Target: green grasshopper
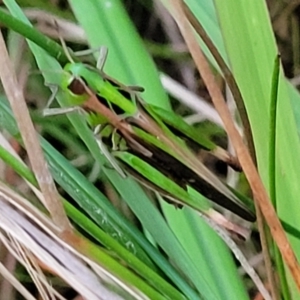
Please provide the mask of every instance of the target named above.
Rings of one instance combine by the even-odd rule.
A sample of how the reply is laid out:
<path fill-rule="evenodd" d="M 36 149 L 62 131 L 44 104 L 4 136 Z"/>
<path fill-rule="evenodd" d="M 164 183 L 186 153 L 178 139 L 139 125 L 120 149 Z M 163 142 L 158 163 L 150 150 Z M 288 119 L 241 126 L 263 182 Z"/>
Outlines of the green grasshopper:
<path fill-rule="evenodd" d="M 254 211 L 252 202 L 225 184 L 199 161 L 193 151 L 189 148 L 187 144 L 196 144 L 201 148 L 213 152 L 220 158 L 219 153 L 225 161 L 238 169 L 238 163 L 228 156 L 224 155 L 225 150 L 221 151 L 210 141 L 199 134 L 194 128 L 183 121 L 180 117 L 175 114 L 144 102 L 137 91 L 122 84 L 106 75 L 103 71 L 80 63 L 70 63 L 65 65 L 61 89 L 69 94 L 70 103 L 73 107 L 67 111 L 79 108 L 87 113 L 87 122 L 94 127 L 109 124 L 113 128 L 114 136 L 123 142 L 123 151 L 113 152 L 114 157 L 109 159 L 115 167 L 115 157 L 124 165 L 126 170 L 145 185 L 157 191 L 165 197 L 181 205 L 186 205 L 203 212 L 203 208 L 198 199 L 192 196 L 187 192 L 188 188 L 193 188 L 209 199 L 237 214 L 246 220 L 255 221 Z"/>

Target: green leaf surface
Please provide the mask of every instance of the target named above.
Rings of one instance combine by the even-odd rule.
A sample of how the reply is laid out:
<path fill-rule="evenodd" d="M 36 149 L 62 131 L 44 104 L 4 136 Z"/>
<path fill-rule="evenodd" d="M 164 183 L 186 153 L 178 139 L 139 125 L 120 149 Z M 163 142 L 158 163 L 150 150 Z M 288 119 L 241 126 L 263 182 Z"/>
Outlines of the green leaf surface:
<path fill-rule="evenodd" d="M 124 198 L 141 221 L 144 226 L 151 232 L 152 236 L 155 236 L 158 243 L 172 259 L 181 269 L 190 280 L 197 288 L 199 292 L 205 295 L 214 295 L 212 288 L 208 286 L 205 278 L 200 271 L 195 268 L 195 266 L 169 229 L 159 213 L 148 200 L 143 191 L 135 182 L 129 179 L 124 181 L 114 170 L 104 169 L 106 174 L 110 180 L 115 186 L 118 191 Z M 68 116 L 94 157 L 103 165 L 107 162 L 102 155 L 92 134 L 88 129 L 84 121 L 80 116 L 76 115 Z M 198 295 L 193 291 L 187 283 L 182 280 L 170 265 L 165 263 L 162 259 L 155 256 L 152 249 L 147 248 L 148 253 L 152 258 L 160 267 L 165 269 L 166 275 L 173 280 L 178 287 L 191 299 L 197 299 Z M 50 72 L 44 74 L 47 82 L 55 82 L 60 81 L 56 71 L 59 70 L 59 65 L 53 61 L 37 48 L 33 47 L 37 62 L 42 70 L 55 70 L 57 74 L 51 78 Z M 159 221 L 160 230 L 159 235 L 153 224 L 154 219 Z M 64 98 L 58 96 L 58 100 L 63 104 Z M 167 237 L 162 238 L 161 233 L 165 231 Z M 146 242 L 140 241 L 144 247 Z M 6 3 L 11 2 L 13 1 L 6 1 Z M 14 7 L 9 9 L 15 9 Z"/>
<path fill-rule="evenodd" d="M 82 1 L 70 0 L 69 2 L 77 19 L 85 31 L 89 42 L 92 48 L 98 48 L 103 45 L 109 48 L 109 53 L 107 61 L 104 68 L 106 73 L 127 85 L 135 85 L 144 87 L 146 91 L 142 94 L 146 101 L 166 109 L 171 109 L 168 100 L 159 80 L 157 71 L 152 60 L 146 51 L 138 34 L 127 14 L 120 0 L 115 0 L 111 2 L 92 0 Z M 82 12 L 90 12 L 87 14 Z"/>
<path fill-rule="evenodd" d="M 278 53 L 266 5 L 263 1 L 247 1 L 239 2 L 231 0 L 225 2 L 223 1 L 215 0 L 220 24 L 227 52 L 232 70 L 242 93 L 252 128 L 260 174 L 267 188 L 269 181 L 269 154 L 269 126 L 271 85 L 274 60 Z M 300 147 L 296 124 L 291 104 L 289 87 L 281 71 L 278 95 L 278 112 L 276 134 L 276 194 L 277 212 L 282 219 L 290 222 L 294 227 L 299 228 L 300 224 L 299 213 L 299 203 L 298 196 L 300 192 L 299 179 L 300 162 L 295 154 L 300 153 Z M 300 241 L 290 237 L 292 245 L 298 259 L 300 258 Z M 298 292 L 293 288 L 294 294 Z M 291 286 L 294 286 L 290 279 Z M 295 299 L 299 299 L 299 295 Z"/>
<path fill-rule="evenodd" d="M 155 240 L 168 255 L 171 261 L 175 263 L 194 285 L 202 295 L 204 299 L 227 299 L 233 295 L 240 299 L 246 298 L 243 288 L 237 276 L 235 267 L 226 247 L 222 242 L 215 248 L 211 243 L 215 234 L 208 230 L 200 236 L 198 231 L 206 226 L 198 222 L 189 223 L 189 219 L 192 219 L 191 215 L 176 211 L 169 204 L 163 204 L 165 214 L 171 227 L 178 239 L 174 238 L 174 235 L 138 185 L 131 180 L 127 179 L 125 181 L 118 176 L 115 171 L 105 168 L 106 160 L 101 154 L 93 136 L 80 116 L 74 115 L 70 119 L 92 154 L 102 165 L 104 172 L 138 217 L 145 228 L 150 231 Z M 169 105 L 159 83 L 158 78 L 152 63 L 147 56 L 141 43 L 128 17 L 124 16 L 125 10 L 118 1 L 112 2 L 110 6 L 105 6 L 106 2 L 92 1 L 70 1 L 77 19 L 84 27 L 92 47 L 97 47 L 104 44 L 109 47 L 110 54 L 105 69 L 107 73 L 128 84 L 136 84 L 146 87 L 145 99 L 151 103 L 168 109 Z M 152 258 L 187 296 L 192 299 L 198 299 L 198 295 L 185 283 L 159 258 L 154 259 L 152 250 L 147 249 L 148 253 Z M 217 22 L 214 18 L 215 14 L 212 9 L 211 0 L 201 4 L 201 12 L 204 16 L 204 22 L 208 22 L 207 28 L 213 28 L 217 37 L 215 41 L 219 41 L 221 36 L 218 30 Z M 44 59 L 43 55 L 35 54 L 42 70 L 59 70 L 59 66 L 47 61 L 42 63 Z M 210 258 L 204 255 L 204 249 L 209 249 Z M 217 257 L 225 258 L 226 263 L 219 263 Z M 201 263 L 201 268 L 198 267 L 198 262 L 208 260 L 208 264 Z M 57 80 L 59 84 L 59 79 L 48 77 L 50 82 Z M 59 100 L 63 106 L 65 100 L 63 96 Z M 224 264 L 229 267 L 222 273 Z M 210 262 L 216 256 L 216 263 Z M 127 40 L 129 36 L 133 36 L 133 40 Z M 143 61 L 139 56 L 146 57 Z M 138 241 L 143 246 L 144 241 Z M 150 69 L 145 68 L 150 64 Z M 233 280 L 237 285 L 232 285 Z M 196 6 L 195 11 L 200 10 Z M 87 9 L 89 14 L 84 13 Z M 234 289 L 230 289 L 231 284 Z M 227 286 L 228 291 L 224 291 Z"/>
<path fill-rule="evenodd" d="M 174 113 L 166 111 L 160 107 L 152 105 L 148 105 L 147 108 L 157 115 L 160 118 L 164 121 L 164 123 L 168 125 L 175 130 L 189 138 L 196 143 L 202 148 L 208 150 L 214 150 L 216 147 L 216 145 L 200 132 L 193 127 L 188 124 L 179 116 Z"/>
<path fill-rule="evenodd" d="M 176 278 L 176 274 L 157 250 L 151 245 L 145 239 L 123 216 L 119 214 L 102 193 L 98 190 L 62 156 L 48 143 L 41 137 L 41 144 L 45 153 L 52 174 L 56 182 L 90 215 L 94 222 L 128 250 L 133 253 L 144 263 L 147 263 L 154 268 L 146 255 L 139 245 L 143 248 L 160 267 L 164 271 L 174 277 L 180 282 L 180 278 Z M 85 228 L 92 235 L 106 245 L 118 252 L 121 248 L 115 249 L 116 243 L 112 241 L 109 237 L 105 236 L 106 240 L 102 240 L 105 233 L 100 234 L 101 230 L 93 225 L 91 221 L 74 213 L 74 208 L 67 203 L 64 203 L 71 218 L 78 222 L 82 222 L 78 225 Z M 5 129 L 12 133 L 17 134 L 17 128 L 6 100 L 2 96 L 0 103 L 1 120 L 0 127 Z M 28 169 L 21 166 L 16 167 L 16 162 L 12 161 L 11 166 L 16 168 L 20 174 L 34 183 L 35 181 L 32 177 L 31 172 L 28 176 Z M 147 279 L 153 282 L 153 275 Z M 7 154 L 2 155 L 2 150 L 0 154 L 4 159 Z M 163 281 L 155 285 L 164 285 Z M 165 226 L 162 222 L 161 227 Z M 175 293 L 177 298 L 179 295 Z"/>
<path fill-rule="evenodd" d="M 115 152 L 114 155 L 126 163 L 128 167 L 133 169 L 145 179 L 145 181 L 151 181 L 154 185 L 164 191 L 167 195 L 171 195 L 171 198 L 180 200 L 180 203 L 194 208 L 204 213 L 211 206 L 204 200 L 198 199 L 190 194 L 184 189 L 171 180 L 156 169 L 151 166 L 143 160 L 138 157 L 131 154 L 127 152 Z"/>

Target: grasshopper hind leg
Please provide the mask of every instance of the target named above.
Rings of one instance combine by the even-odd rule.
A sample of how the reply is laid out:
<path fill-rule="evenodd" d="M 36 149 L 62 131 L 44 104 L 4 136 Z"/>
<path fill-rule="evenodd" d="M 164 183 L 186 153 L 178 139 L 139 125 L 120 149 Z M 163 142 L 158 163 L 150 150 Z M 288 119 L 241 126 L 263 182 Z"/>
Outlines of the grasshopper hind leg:
<path fill-rule="evenodd" d="M 103 155 L 104 155 L 111 165 L 118 173 L 123 179 L 127 178 L 127 176 L 120 166 L 115 158 L 110 152 L 105 144 L 103 140 L 103 131 L 110 126 L 110 124 L 106 123 L 105 124 L 99 125 L 95 127 L 94 134 L 98 145 Z M 117 147 L 117 146 L 113 140 L 114 138 L 113 136 L 115 132 L 115 131 L 114 127 L 113 130 L 109 137 L 111 137 L 112 149 L 112 150 Z"/>
<path fill-rule="evenodd" d="M 48 100 L 45 108 L 43 109 L 42 114 L 45 118 L 47 116 L 60 115 L 75 112 L 82 113 L 80 114 L 84 114 L 86 113 L 81 107 L 77 106 L 73 106 L 57 108 L 50 108 L 50 107 L 54 101 L 57 95 L 59 88 L 57 85 L 46 83 L 45 85 L 49 87 L 52 93 Z"/>

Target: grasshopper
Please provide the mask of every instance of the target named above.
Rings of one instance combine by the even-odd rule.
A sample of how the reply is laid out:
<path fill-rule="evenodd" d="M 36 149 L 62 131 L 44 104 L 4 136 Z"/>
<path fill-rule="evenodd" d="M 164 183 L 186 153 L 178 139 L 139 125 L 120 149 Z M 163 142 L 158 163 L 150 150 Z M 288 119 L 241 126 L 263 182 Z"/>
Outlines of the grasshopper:
<path fill-rule="evenodd" d="M 200 211 L 202 209 L 197 200 L 187 193 L 188 188 L 193 188 L 209 199 L 249 221 L 256 221 L 252 202 L 224 183 L 208 169 L 204 165 L 196 156 L 194 152 L 187 145 L 191 143 L 196 144 L 201 148 L 214 152 L 218 157 L 220 153 L 226 153 L 206 138 L 202 137 L 194 128 L 186 123 L 176 114 L 146 103 L 141 97 L 139 92 L 122 84 L 105 74 L 101 68 L 96 68 L 80 63 L 71 62 L 65 66 L 61 85 L 61 89 L 70 95 L 70 105 L 85 112 L 87 117 L 87 121 L 92 127 L 108 124 L 114 128 L 115 134 L 119 135 L 119 139 L 125 141 L 125 150 L 113 152 L 113 157 L 108 158 L 115 167 L 115 158 L 122 162 L 126 170 L 145 185 L 155 190 L 180 205 L 188 205 Z M 237 169 L 239 165 L 230 156 L 222 155 L 223 159 Z M 169 189 L 170 182 L 175 184 L 177 188 Z M 180 190 L 185 193 L 174 192 Z"/>

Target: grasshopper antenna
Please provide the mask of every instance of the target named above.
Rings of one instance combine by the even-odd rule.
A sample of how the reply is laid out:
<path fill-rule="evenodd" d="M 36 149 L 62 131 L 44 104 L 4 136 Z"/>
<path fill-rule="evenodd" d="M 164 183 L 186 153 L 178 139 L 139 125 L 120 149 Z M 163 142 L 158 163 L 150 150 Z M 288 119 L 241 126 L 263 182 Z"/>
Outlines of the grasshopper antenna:
<path fill-rule="evenodd" d="M 94 52 L 99 51 L 99 56 L 97 60 L 96 67 L 102 72 L 103 72 L 103 68 L 105 64 L 107 58 L 108 52 L 108 48 L 105 46 L 101 46 L 100 48 L 84 50 L 78 52 L 74 54 L 77 56 L 83 56 L 88 55 Z M 70 63 L 74 63 L 75 62 L 73 58 L 72 57 L 71 53 L 60 33 L 58 22 L 54 19 L 54 24 L 58 33 L 58 36 L 64 52 Z"/>
<path fill-rule="evenodd" d="M 54 21 L 54 25 L 58 33 L 58 36 L 63 49 L 65 54 L 69 61 L 69 62 L 74 63 L 74 61 L 66 44 L 60 33 L 58 22 L 55 19 Z"/>

